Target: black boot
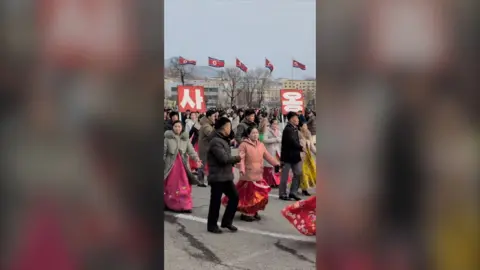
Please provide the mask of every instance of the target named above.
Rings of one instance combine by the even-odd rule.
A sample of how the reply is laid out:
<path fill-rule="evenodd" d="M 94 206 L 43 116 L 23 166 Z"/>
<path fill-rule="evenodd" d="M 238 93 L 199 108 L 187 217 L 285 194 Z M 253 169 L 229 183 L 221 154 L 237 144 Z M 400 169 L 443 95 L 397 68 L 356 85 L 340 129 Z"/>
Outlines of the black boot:
<path fill-rule="evenodd" d="M 302 190 L 302 195 L 307 196 L 311 196 L 311 194 L 306 190 Z"/>
<path fill-rule="evenodd" d="M 232 232 L 237 232 L 238 230 L 238 228 L 232 225 L 221 225 L 222 228 L 225 228 L 231 231 Z"/>
<path fill-rule="evenodd" d="M 291 194 L 293 193 L 289 194 L 289 198 L 296 200 L 294 201 L 298 201 L 303 200 L 295 194 Z"/>
<path fill-rule="evenodd" d="M 210 232 L 216 234 L 221 234 L 222 232 L 222 230 L 217 226 L 212 228 L 207 228 L 208 232 Z"/>
<path fill-rule="evenodd" d="M 248 222 L 252 222 L 256 219 L 255 218 L 250 216 L 244 215 L 242 214 L 240 218 L 241 218 L 241 220 Z"/>

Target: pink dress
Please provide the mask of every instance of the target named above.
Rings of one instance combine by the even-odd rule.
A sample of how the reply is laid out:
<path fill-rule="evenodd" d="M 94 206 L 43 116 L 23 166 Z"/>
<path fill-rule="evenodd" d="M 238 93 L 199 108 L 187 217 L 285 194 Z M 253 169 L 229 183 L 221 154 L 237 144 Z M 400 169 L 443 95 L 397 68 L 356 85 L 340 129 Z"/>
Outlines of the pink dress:
<path fill-rule="evenodd" d="M 192 195 L 191 197 L 192 190 L 191 186 L 189 182 L 186 170 L 182 161 L 182 156 L 181 158 L 180 152 L 177 156 L 173 166 L 171 170 L 164 183 L 164 199 L 166 207 L 171 210 L 176 211 L 185 211 L 192 210 Z"/>

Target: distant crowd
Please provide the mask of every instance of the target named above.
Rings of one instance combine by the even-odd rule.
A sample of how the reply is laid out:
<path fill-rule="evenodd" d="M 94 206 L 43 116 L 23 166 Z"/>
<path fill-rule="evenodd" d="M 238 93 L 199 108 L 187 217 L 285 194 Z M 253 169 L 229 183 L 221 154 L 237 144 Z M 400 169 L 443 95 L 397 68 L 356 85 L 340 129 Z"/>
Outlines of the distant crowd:
<path fill-rule="evenodd" d="M 264 124 L 267 122 L 262 119 L 267 119 L 270 123 L 273 119 L 281 123 L 282 121 L 281 108 L 272 108 L 268 109 L 264 108 L 236 108 L 235 106 L 232 108 L 212 108 L 208 111 L 214 113 L 217 120 L 220 117 L 228 117 L 232 123 L 232 129 L 234 133 L 238 133 L 237 128 L 241 122 L 244 122 L 245 118 L 245 111 L 253 111 L 255 115 L 254 122 L 261 130 L 262 128 L 262 120 Z M 193 126 L 206 116 L 206 113 L 202 113 L 187 111 L 181 114 L 173 109 L 169 108 L 164 109 L 165 130 L 172 130 L 172 123 L 180 119 L 186 132 L 189 134 Z M 300 122 L 305 123 L 314 137 L 316 134 L 316 127 L 315 122 L 316 112 L 307 108 L 304 114 L 301 110 L 297 112 Z M 287 115 L 283 115 L 285 120 Z M 263 129 L 266 129 L 265 125 L 263 125 Z"/>

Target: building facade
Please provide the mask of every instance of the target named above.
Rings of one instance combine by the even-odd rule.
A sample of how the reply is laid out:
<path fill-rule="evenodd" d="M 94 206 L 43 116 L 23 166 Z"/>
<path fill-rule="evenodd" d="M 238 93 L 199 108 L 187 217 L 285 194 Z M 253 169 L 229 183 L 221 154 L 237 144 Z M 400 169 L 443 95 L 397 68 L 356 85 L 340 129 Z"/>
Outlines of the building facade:
<path fill-rule="evenodd" d="M 305 91 L 306 92 L 316 92 L 316 80 L 284 80 L 283 79 L 282 84 L 283 89 L 300 89 Z"/>

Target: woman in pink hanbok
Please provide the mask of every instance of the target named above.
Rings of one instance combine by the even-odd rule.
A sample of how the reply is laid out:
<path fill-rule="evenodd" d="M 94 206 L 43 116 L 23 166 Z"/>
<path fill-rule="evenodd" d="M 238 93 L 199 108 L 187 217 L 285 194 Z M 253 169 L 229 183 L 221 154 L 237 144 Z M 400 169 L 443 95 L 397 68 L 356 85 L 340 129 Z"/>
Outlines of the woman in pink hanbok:
<path fill-rule="evenodd" d="M 200 166 L 201 162 L 189 139 L 188 133 L 183 132 L 183 127 L 181 121 L 177 121 L 173 123 L 173 130 L 166 131 L 164 137 L 164 159 L 165 163 L 164 178 L 164 199 L 166 208 L 172 211 L 186 213 L 191 213 L 193 204 L 191 194 L 192 190 L 191 185 L 196 183 L 196 178 L 192 173 L 188 162 L 189 157 L 196 161 L 198 166 Z"/>

